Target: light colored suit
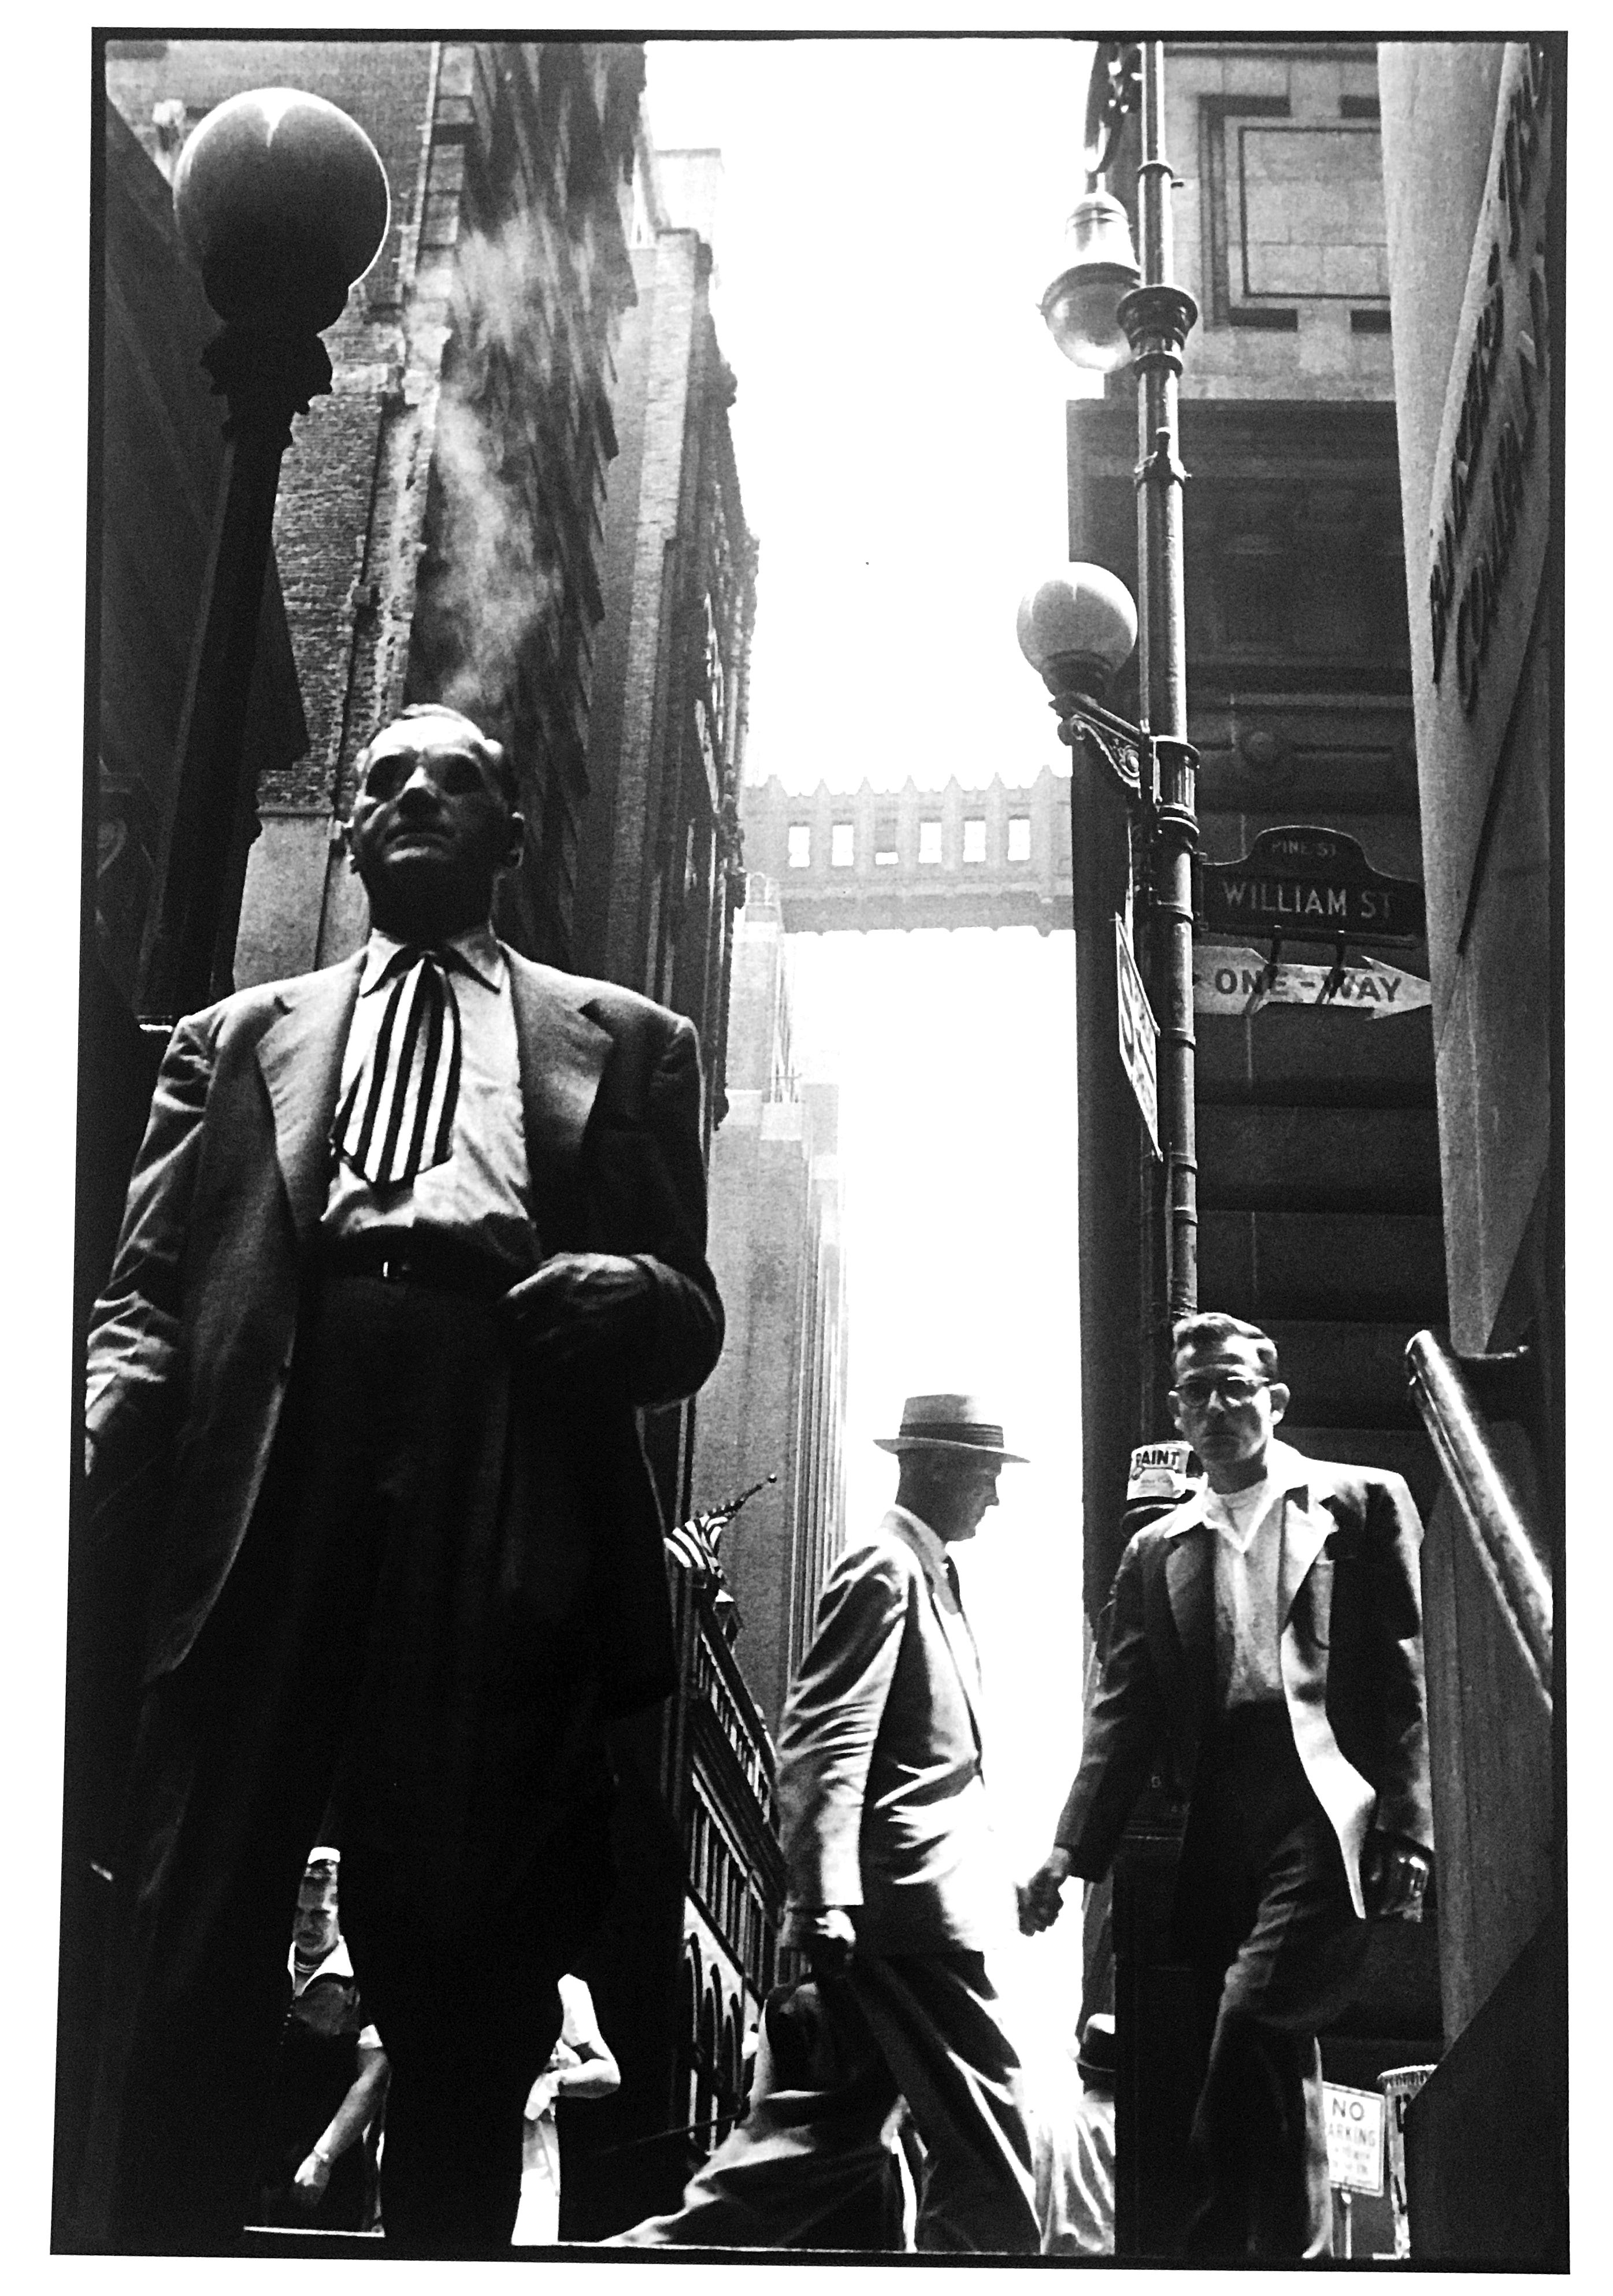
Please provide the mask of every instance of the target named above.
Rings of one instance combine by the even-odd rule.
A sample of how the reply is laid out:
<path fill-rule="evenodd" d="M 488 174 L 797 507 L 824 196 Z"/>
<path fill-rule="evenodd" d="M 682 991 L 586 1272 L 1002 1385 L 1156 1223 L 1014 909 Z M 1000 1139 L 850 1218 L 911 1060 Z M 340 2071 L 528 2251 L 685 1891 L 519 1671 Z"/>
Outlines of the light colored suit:
<path fill-rule="evenodd" d="M 815 2037 L 807 2059 L 758 2083 L 748 2116 L 687 2186 L 682 2209 L 618 2236 L 625 2245 L 812 2245 L 848 2206 L 890 2174 L 887 2128 L 898 2097 L 905 2097 L 929 2158 L 916 2228 L 919 2248 L 939 2251 L 1036 2253 L 1039 2244 L 1030 2139 L 1023 2114 L 1019 2060 L 1001 2025 L 981 1948 L 1005 1926 L 1011 1894 L 992 1856 L 983 1780 L 978 1661 L 970 1628 L 947 1579 L 941 1540 L 905 1510 L 892 1508 L 874 1532 L 842 1553 L 822 1592 L 815 1636 L 787 1701 L 780 1734 L 778 1784 L 790 1907 L 798 1914 L 832 1906 L 852 1913 L 858 1945 L 843 1973 L 816 1980 L 807 2025 Z"/>
<path fill-rule="evenodd" d="M 843 1551 L 821 1593 L 815 1638 L 791 1688 L 780 1727 L 778 1786 L 790 1906 L 852 1908 L 862 1948 L 886 1954 L 981 1948 L 1004 1928 L 1011 1907 L 1008 1883 L 993 1856 L 983 1772 L 979 1661 L 970 1627 L 946 1578 L 938 1539 L 901 1508 L 891 1508 L 874 1532 Z"/>

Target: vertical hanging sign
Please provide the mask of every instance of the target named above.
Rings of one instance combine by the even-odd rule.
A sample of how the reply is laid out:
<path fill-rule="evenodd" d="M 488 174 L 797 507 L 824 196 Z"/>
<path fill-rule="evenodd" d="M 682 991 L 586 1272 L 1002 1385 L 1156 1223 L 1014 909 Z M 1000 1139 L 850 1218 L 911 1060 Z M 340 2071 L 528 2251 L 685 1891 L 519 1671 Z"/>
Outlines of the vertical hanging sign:
<path fill-rule="evenodd" d="M 1157 1063 L 1158 1029 L 1134 957 L 1124 916 L 1115 914 L 1119 1054 L 1145 1125 L 1155 1158 L 1160 1157 L 1158 1119 Z"/>

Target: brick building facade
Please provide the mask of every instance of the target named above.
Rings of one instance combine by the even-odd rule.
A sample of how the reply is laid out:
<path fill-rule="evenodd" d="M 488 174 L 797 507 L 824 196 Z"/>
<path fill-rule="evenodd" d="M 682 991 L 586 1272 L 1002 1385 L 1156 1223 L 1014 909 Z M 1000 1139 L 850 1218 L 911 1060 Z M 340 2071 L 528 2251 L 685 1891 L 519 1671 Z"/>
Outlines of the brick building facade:
<path fill-rule="evenodd" d="M 215 103 L 246 88 L 290 84 L 338 102 L 375 142 L 391 188 L 391 226 L 379 259 L 327 336 L 334 385 L 296 424 L 279 492 L 252 744 L 257 800 L 233 952 L 239 986 L 338 960 L 357 944 L 366 916 L 335 839 L 367 736 L 405 701 L 440 697 L 471 712 L 511 748 L 529 830 L 523 867 L 501 890 L 496 925 L 519 949 L 576 971 L 595 970 L 674 1004 L 698 1026 L 708 1078 L 708 1132 L 720 1115 L 731 927 L 741 891 L 736 822 L 755 569 L 726 417 L 734 390 L 710 324 L 707 239 L 669 217 L 641 113 L 643 46 L 594 42 L 111 39 L 104 49 L 122 234 L 109 233 L 107 448 L 121 487 L 105 496 L 103 715 L 115 750 L 102 839 L 117 848 L 102 904 L 112 951 L 138 947 L 143 881 L 119 827 L 163 775 L 162 694 L 180 685 L 203 605 L 204 541 L 218 492 L 218 407 L 192 364 L 217 324 L 176 255 L 166 184 L 185 135 Z M 692 2159 L 685 2125 L 739 2109 L 743 2037 L 774 1970 L 780 1893 L 767 1734 L 705 1598 L 680 1578 L 674 1588 L 682 1685 L 667 1708 L 621 1728 L 618 1907 L 585 1971 L 625 2073 L 621 2095 L 597 2110 L 595 2166 L 571 2143 L 568 2213 L 608 2231 L 676 2190 Z M 151 1077 L 132 1021 L 139 980 L 127 964 L 107 973 L 110 1026 L 85 1041 L 122 1046 L 120 1107 L 96 1123 L 107 1184 L 86 1190 L 80 1239 L 86 1295 L 98 1287 Z M 646 1442 L 668 1520 L 688 1512 L 694 1413 L 687 1406 L 647 1416 Z M 94 1915 L 68 1908 L 64 1999 L 94 1964 Z M 183 513 L 164 561 L 151 481 L 167 455 Z M 706 1961 L 691 1975 L 685 1940 L 700 1936 Z M 63 2088 L 64 2161 L 77 2104 Z"/>

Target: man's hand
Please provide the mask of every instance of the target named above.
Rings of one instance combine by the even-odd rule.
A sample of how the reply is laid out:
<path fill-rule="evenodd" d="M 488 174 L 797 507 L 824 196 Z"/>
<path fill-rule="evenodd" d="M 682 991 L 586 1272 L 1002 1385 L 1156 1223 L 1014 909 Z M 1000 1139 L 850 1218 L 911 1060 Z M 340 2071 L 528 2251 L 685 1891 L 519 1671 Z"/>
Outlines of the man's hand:
<path fill-rule="evenodd" d="M 654 1309 L 654 1277 L 635 1259 L 607 1253 L 559 1252 L 504 1295 L 500 1308 L 518 1336 L 524 1353 L 556 1371 L 581 1365 L 597 1356 L 631 1351 L 651 1336 Z"/>
<path fill-rule="evenodd" d="M 329 2158 L 316 2149 L 306 2157 L 298 2168 L 293 2179 L 293 2188 L 301 2204 L 310 2211 L 318 2205 L 328 2186 L 332 2165 Z"/>
<path fill-rule="evenodd" d="M 1060 1915 L 1061 1889 L 1070 1872 L 1069 1852 L 1056 1844 L 1028 1882 L 1017 1887 L 1019 1929 L 1024 1935 L 1033 1935 L 1049 1928 Z"/>
<path fill-rule="evenodd" d="M 1368 1918 L 1381 1920 L 1397 1919 L 1421 1922 L 1425 1896 L 1433 1865 L 1428 1851 L 1408 1838 L 1376 1827 L 1369 1833 L 1363 1857 L 1363 1892 Z"/>
<path fill-rule="evenodd" d="M 794 1923 L 794 1941 L 806 1952 L 814 1978 L 821 1979 L 837 1975 L 844 1970 L 856 1949 L 856 1933 L 850 1914 L 840 1906 L 798 1910 Z"/>

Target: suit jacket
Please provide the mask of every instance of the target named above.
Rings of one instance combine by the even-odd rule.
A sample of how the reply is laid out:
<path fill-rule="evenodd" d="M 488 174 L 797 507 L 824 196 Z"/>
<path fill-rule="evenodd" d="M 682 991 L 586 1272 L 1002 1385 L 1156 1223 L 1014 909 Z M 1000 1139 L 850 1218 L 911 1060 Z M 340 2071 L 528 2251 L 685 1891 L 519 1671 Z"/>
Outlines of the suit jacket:
<path fill-rule="evenodd" d="M 780 1726 L 778 1781 L 783 1849 L 791 1907 L 839 1906 L 853 1909 L 861 1946 L 888 1953 L 979 1948 L 1002 1925 L 1008 1890 L 992 1856 L 983 1783 L 978 1657 L 967 1623 L 905 1511 L 892 1508 L 873 1533 L 842 1552 L 820 1595 L 815 1636 L 793 1682 Z"/>
<path fill-rule="evenodd" d="M 159 1446 L 171 1457 L 166 1534 L 154 1558 L 146 1657 L 148 1681 L 180 1665 L 213 1607 L 243 1539 L 269 1458 L 296 1341 L 299 1300 L 330 1185 L 330 1138 L 343 1055 L 363 966 L 363 952 L 325 971 L 241 992 L 178 1023 L 162 1064 L 111 1278 L 92 1320 L 87 1422 L 113 1480 Z M 582 1384 L 542 1505 L 570 1515 L 561 1537 L 594 1551 L 603 1710 L 620 1713 L 666 1696 L 675 1680 L 659 1509 L 634 1412 L 692 1394 L 716 1364 L 723 1336 L 722 1308 L 707 1263 L 699 1053 L 691 1024 L 628 990 L 538 965 L 505 948 L 516 1024 L 531 1198 L 541 1250 L 597 1250 L 636 1256 L 654 1277 L 654 1332 L 637 1357 Z"/>
<path fill-rule="evenodd" d="M 1419 1585 L 1420 1520 L 1404 1480 L 1390 1473 L 1306 1459 L 1286 1444 L 1272 1444 L 1271 1467 L 1289 1478 L 1279 1596 L 1281 1669 L 1285 1701 L 1300 1762 L 1339 1838 L 1357 1914 L 1363 1913 L 1359 1857 L 1369 1825 L 1375 1824 L 1432 1847 Z M 1097 1879 L 1108 1867 L 1133 1804 L 1162 1751 L 1169 1751 L 1191 1810 L 1202 1737 L 1216 1709 L 1214 1527 L 1206 1521 L 1207 1493 L 1201 1492 L 1137 1534 L 1124 1551 L 1103 1624 L 1101 1672 L 1085 1725 L 1082 1760 L 1055 1834 L 1078 1874 Z"/>

